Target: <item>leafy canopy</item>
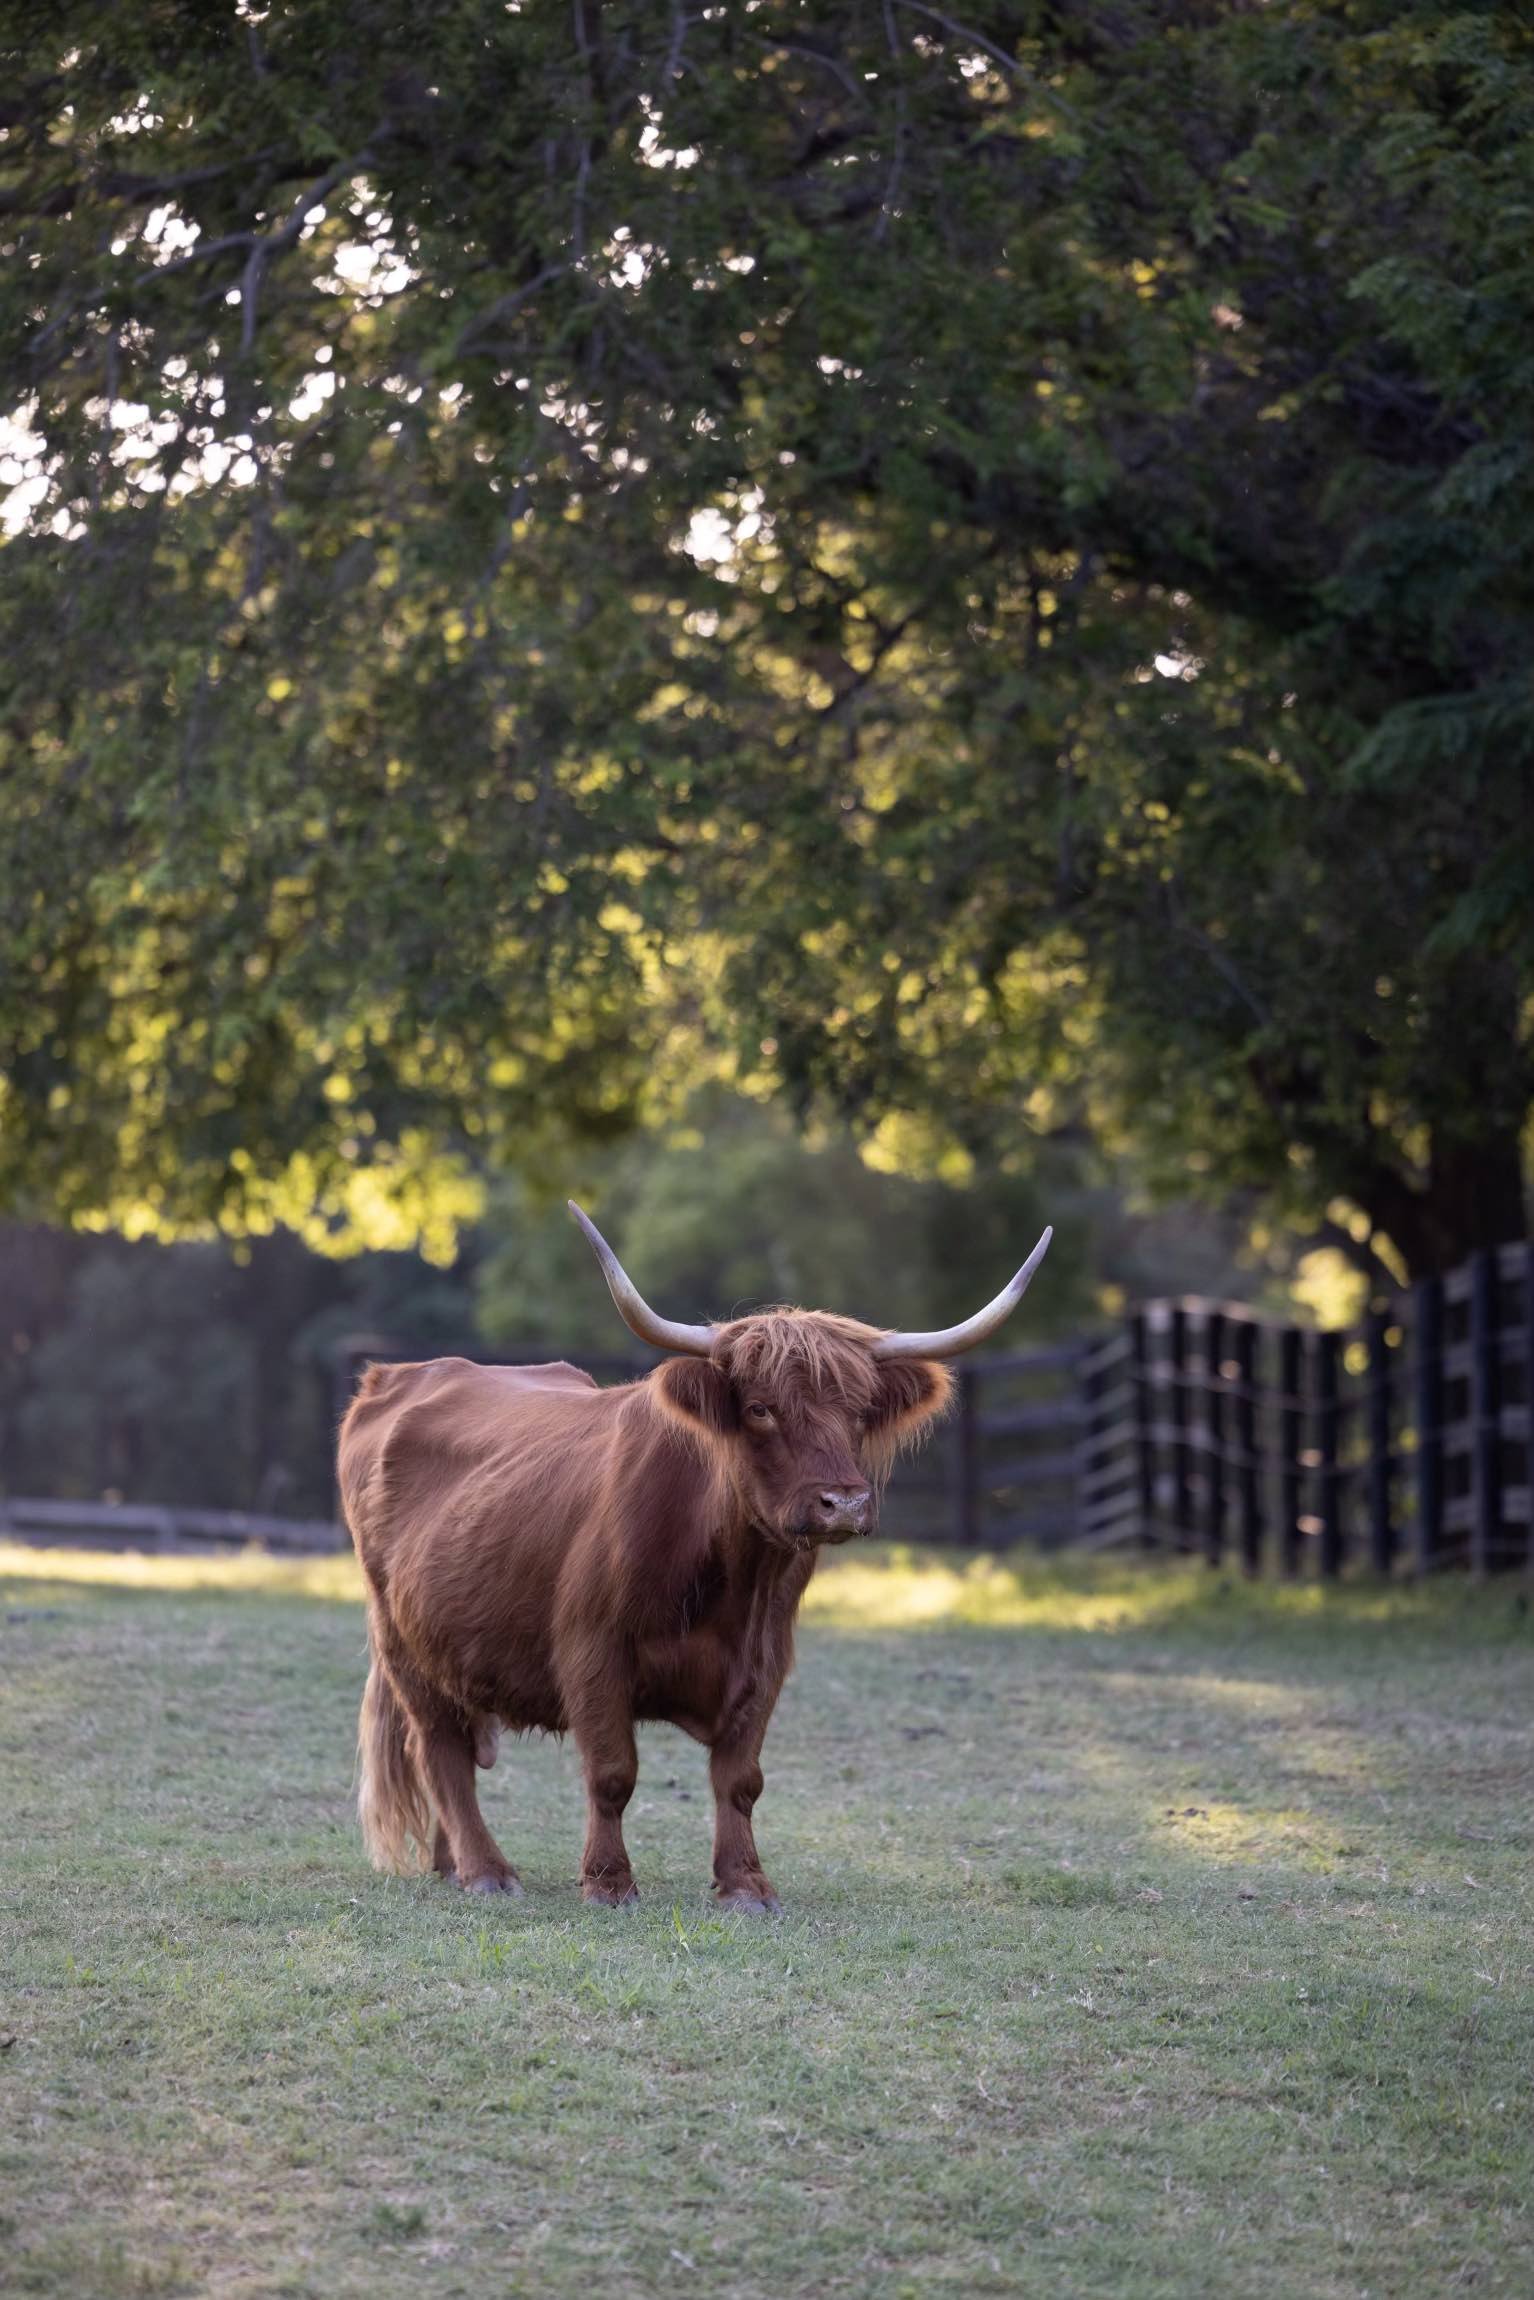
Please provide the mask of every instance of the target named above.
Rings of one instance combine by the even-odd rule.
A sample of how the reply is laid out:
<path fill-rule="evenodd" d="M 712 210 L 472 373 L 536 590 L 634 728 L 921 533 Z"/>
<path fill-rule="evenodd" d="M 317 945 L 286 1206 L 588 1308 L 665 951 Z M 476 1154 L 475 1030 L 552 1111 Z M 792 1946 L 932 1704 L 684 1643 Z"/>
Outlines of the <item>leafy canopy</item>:
<path fill-rule="evenodd" d="M 4 809 L 0 1189 L 70 1217 L 260 1227 L 298 1211 L 315 1235 L 447 1237 L 483 1159 L 535 1162 L 555 1136 L 612 1137 L 710 1075 L 1004 1162 L 1031 1133 L 1086 1123 L 1179 1186 L 1252 1187 L 1389 1267 L 1425 1268 L 1522 1225 L 1520 1138 L 1530 1104 L 1529 616 L 1534 535 L 1534 35 L 1514 11 L 1415 5 L 978 7 L 615 4 L 409 12 L 348 0 L 216 12 L 170 0 L 127 11 L 12 7 L 0 38 L 0 362 L 11 419 L 0 587 L 0 802 Z"/>

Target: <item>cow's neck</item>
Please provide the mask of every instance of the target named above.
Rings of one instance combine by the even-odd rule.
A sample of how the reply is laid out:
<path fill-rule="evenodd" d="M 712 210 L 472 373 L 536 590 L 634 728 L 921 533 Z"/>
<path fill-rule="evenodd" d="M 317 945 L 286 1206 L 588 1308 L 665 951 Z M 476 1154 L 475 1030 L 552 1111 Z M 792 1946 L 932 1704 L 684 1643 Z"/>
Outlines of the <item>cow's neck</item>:
<path fill-rule="evenodd" d="M 775 1542 L 742 1512 L 720 1530 L 716 1553 L 722 1567 L 723 1601 L 745 1612 L 751 1644 L 772 1643 L 778 1634 L 789 1632 L 796 1610 L 814 1570 L 819 1552 L 809 1547 L 788 1549 Z"/>
<path fill-rule="evenodd" d="M 662 1434 L 664 1478 L 648 1488 L 662 1500 L 631 1519 L 637 1590 L 653 1623 L 686 1632 L 728 1619 L 737 1634 L 744 1630 L 771 1645 L 787 1630 L 813 1571 L 817 1553 L 812 1549 L 786 1548 L 754 1523 L 737 1488 L 719 1464 L 699 1459 L 699 1450 L 670 1430 Z"/>

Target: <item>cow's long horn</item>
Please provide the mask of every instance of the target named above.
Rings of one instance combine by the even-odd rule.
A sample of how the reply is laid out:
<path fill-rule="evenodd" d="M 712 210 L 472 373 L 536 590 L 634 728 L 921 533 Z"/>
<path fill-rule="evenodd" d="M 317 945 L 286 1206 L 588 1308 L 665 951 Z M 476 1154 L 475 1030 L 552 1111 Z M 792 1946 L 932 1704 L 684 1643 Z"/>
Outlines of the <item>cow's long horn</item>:
<path fill-rule="evenodd" d="M 968 1320 L 947 1329 L 928 1332 L 889 1332 L 873 1345 L 871 1354 L 878 1360 L 943 1360 L 958 1356 L 988 1339 L 1015 1309 L 1050 1244 L 1053 1228 L 1047 1226 L 1038 1244 L 1010 1283 L 985 1307 Z"/>
<path fill-rule="evenodd" d="M 662 1350 L 707 1357 L 711 1354 L 715 1331 L 711 1325 L 685 1324 L 664 1319 L 650 1308 L 595 1225 L 574 1201 L 566 1201 L 569 1209 L 593 1248 L 620 1316 L 636 1336 Z"/>

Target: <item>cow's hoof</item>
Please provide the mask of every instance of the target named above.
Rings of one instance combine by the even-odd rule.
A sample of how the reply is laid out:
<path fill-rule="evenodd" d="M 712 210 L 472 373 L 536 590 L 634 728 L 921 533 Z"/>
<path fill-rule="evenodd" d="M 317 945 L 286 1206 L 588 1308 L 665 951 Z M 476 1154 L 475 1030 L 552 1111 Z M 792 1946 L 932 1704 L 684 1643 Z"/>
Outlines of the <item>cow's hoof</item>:
<path fill-rule="evenodd" d="M 743 1887 L 727 1894 L 720 1895 L 718 1904 L 721 1908 L 755 1916 L 782 1915 L 782 1904 L 777 1895 L 769 1890 L 764 1894 L 758 1894 Z"/>
<path fill-rule="evenodd" d="M 582 1899 L 590 1905 L 611 1907 L 633 1911 L 639 1907 L 640 1898 L 637 1886 L 631 1879 L 626 1885 L 587 1880 L 582 1887 Z"/>
<path fill-rule="evenodd" d="M 503 1875 L 491 1872 L 465 1881 L 464 1888 L 467 1892 L 485 1895 L 504 1894 L 513 1897 L 523 1897 L 524 1889 L 518 1877 L 510 1872 Z"/>

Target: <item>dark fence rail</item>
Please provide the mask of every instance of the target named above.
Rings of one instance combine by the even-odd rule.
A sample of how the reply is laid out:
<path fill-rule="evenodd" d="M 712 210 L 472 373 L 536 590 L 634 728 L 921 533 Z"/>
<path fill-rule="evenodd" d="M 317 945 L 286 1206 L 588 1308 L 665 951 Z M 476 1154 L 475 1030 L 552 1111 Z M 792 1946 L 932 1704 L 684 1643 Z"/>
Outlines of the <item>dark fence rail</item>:
<path fill-rule="evenodd" d="M 181 1507 L 0 1496 L 0 1536 L 47 1544 L 153 1552 L 242 1548 L 254 1543 L 269 1549 L 302 1554 L 333 1551 L 350 1545 L 343 1528 L 328 1520 L 296 1520 L 257 1513 L 198 1510 Z"/>
<path fill-rule="evenodd" d="M 1144 1304 L 1125 1331 L 1084 1354 L 1082 1379 L 1088 1414 L 1079 1507 L 1080 1537 L 1093 1543 L 1162 1546 L 1289 1576 L 1311 1567 L 1324 1579 L 1357 1565 L 1382 1573 L 1464 1566 L 1480 1574 L 1530 1566 L 1534 1443 L 1534 1247 L 1522 1242 L 1485 1252 L 1444 1278 L 1425 1280 L 1348 1332 L 1320 1332 L 1263 1321 L 1242 1307 L 1197 1300 Z"/>
<path fill-rule="evenodd" d="M 1090 1338 L 965 1361 L 957 1370 L 957 1408 L 928 1446 L 895 1471 L 882 1522 L 888 1536 L 982 1548 L 1021 1542 L 1190 1553 L 1252 1573 L 1336 1575 L 1349 1568 L 1425 1573 L 1457 1565 L 1481 1574 L 1534 1566 L 1534 1245 L 1520 1243 L 1485 1252 L 1444 1278 L 1424 1280 L 1347 1332 L 1322 1332 L 1262 1319 L 1243 1306 L 1194 1298 L 1144 1303 L 1112 1330 Z M 222 1546 L 256 1540 L 275 1548 L 320 1550 L 345 1540 L 334 1525 L 233 1512 L 0 1496 L 0 1534 L 141 1547 Z M 366 1361 L 422 1355 L 382 1335 L 354 1335 L 335 1355 L 333 1402 L 338 1420 Z M 653 1357 L 581 1354 L 581 1362 L 602 1382 L 647 1373 Z M 529 1346 L 523 1361 L 556 1352 Z"/>
<path fill-rule="evenodd" d="M 969 1360 L 956 1368 L 956 1411 L 924 1448 L 895 1471 L 883 1512 L 883 1530 L 892 1537 L 954 1542 L 967 1547 L 1003 1546 L 1026 1539 L 1049 1545 L 1072 1540 L 1079 1531 L 1080 1450 L 1085 1418 L 1082 1371 L 1087 1349 L 1073 1342 Z"/>

